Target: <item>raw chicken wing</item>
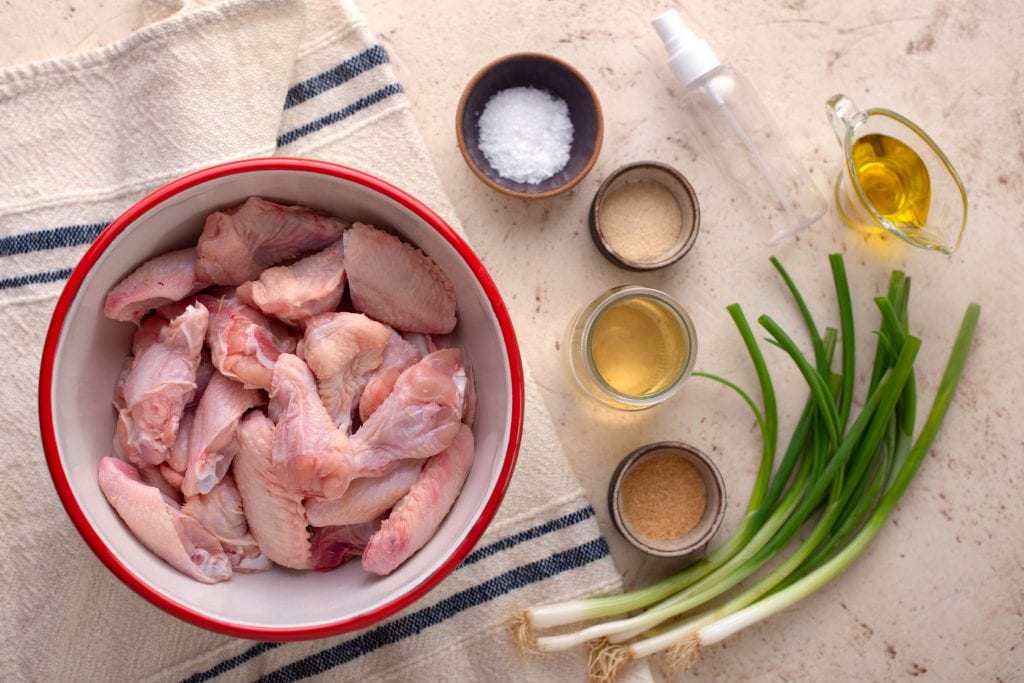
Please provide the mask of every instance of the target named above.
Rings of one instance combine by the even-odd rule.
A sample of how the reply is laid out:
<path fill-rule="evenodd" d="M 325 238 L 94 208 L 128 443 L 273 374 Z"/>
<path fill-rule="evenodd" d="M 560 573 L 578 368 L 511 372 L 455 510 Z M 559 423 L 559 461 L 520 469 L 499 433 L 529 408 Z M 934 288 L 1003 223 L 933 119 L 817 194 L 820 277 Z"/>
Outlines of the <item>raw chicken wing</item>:
<path fill-rule="evenodd" d="M 196 275 L 203 281 L 226 285 L 238 285 L 257 278 L 264 269 L 321 249 L 338 240 L 347 225 L 340 220 L 318 214 L 300 206 L 286 207 L 252 196 L 243 204 L 227 211 L 213 213 L 208 217 L 197 246 Z"/>
<path fill-rule="evenodd" d="M 104 315 L 115 320 L 138 322 L 147 311 L 184 298 L 204 287 L 205 283 L 197 283 L 195 268 L 197 260 L 196 248 L 188 248 L 163 254 L 145 262 L 110 291 L 105 301 Z"/>
<path fill-rule="evenodd" d="M 420 476 L 409 492 L 395 507 L 388 519 L 383 522 L 380 530 L 371 537 L 363 553 L 362 566 L 369 572 L 383 576 L 389 574 L 425 544 L 435 533 L 456 499 L 471 468 L 475 450 L 472 432 L 468 426 L 462 425 L 454 441 L 448 449 L 432 458 L 426 463 Z"/>
<path fill-rule="evenodd" d="M 394 333 L 390 328 L 361 314 L 343 312 L 322 314 L 309 320 L 303 341 L 303 353 L 307 363 L 317 379 L 318 392 L 324 405 L 337 427 L 347 433 L 351 431 L 353 411 L 372 373 L 381 365 L 388 342 Z"/>
<path fill-rule="evenodd" d="M 161 316 L 157 315 L 148 315 L 141 322 L 139 327 L 134 334 L 132 344 L 132 355 L 136 357 L 141 356 L 144 351 L 158 341 L 160 332 L 167 325 L 169 321 Z M 185 312 L 183 307 L 181 312 Z"/>
<path fill-rule="evenodd" d="M 183 474 L 175 470 L 165 462 L 159 466 L 160 473 L 168 484 L 180 492 L 181 487 L 184 480 Z"/>
<path fill-rule="evenodd" d="M 173 471 L 183 476 L 187 468 L 190 438 L 196 411 L 194 407 L 186 407 L 179 423 L 176 439 L 168 454 L 167 460 L 160 466 L 167 466 Z"/>
<path fill-rule="evenodd" d="M 134 356 L 129 355 L 124 360 L 114 387 L 112 402 L 114 409 L 120 412 L 126 408 L 125 389 L 126 384 L 134 363 Z M 115 438 L 115 445 L 119 441 Z"/>
<path fill-rule="evenodd" d="M 466 383 L 464 403 L 462 421 L 470 427 L 474 426 L 477 408 L 477 394 L 475 386 L 475 379 L 472 365 L 464 357 L 464 366 L 466 374 Z"/>
<path fill-rule="evenodd" d="M 233 568 L 239 571 L 256 572 L 269 570 L 272 566 L 270 559 L 263 553 L 250 533 L 243 509 L 242 499 L 233 478 L 228 473 L 206 494 L 188 497 L 182 508 L 182 512 L 195 518 L 213 535 L 219 540 Z"/>
<path fill-rule="evenodd" d="M 208 310 L 200 304 L 188 308 L 184 313 L 161 330 L 158 341 L 136 358 L 124 384 L 124 409 L 119 411 L 117 430 L 120 448 L 133 463 L 157 465 L 166 460 L 175 440 L 183 410 L 192 398 L 196 387 L 196 373 L 208 320 Z"/>
<path fill-rule="evenodd" d="M 364 569 L 382 575 L 392 571 L 427 542 L 446 516 L 471 467 L 476 399 L 468 359 L 456 345 L 457 301 L 452 281 L 426 253 L 396 235 L 363 223 L 350 224 L 300 206 L 286 206 L 251 196 L 242 203 L 208 215 L 197 245 L 147 260 L 108 292 L 103 312 L 108 318 L 136 323 L 130 350 L 115 381 L 112 400 L 116 415 L 113 455 L 100 461 L 99 484 L 110 503 L 143 545 L 183 573 L 207 584 L 229 579 L 234 571 L 268 571 L 275 563 L 287 568 L 329 570 L 362 555 Z"/>
<path fill-rule="evenodd" d="M 209 383 L 213 376 L 217 371 L 212 362 L 208 349 L 205 346 L 202 351 L 199 365 L 196 374 L 196 382 L 197 386 L 192 400 L 189 405 L 193 407 L 197 406 Z"/>
<path fill-rule="evenodd" d="M 269 389 L 273 367 L 280 354 L 292 352 L 295 348 L 295 341 L 281 324 L 271 320 L 255 309 L 230 298 L 216 299 L 200 297 L 210 310 L 211 316 L 207 339 L 213 364 L 221 373 L 244 384 L 248 388 Z"/>
<path fill-rule="evenodd" d="M 384 351 L 382 361 L 379 368 L 370 376 L 359 400 L 359 410 L 361 422 L 365 422 L 391 392 L 398 378 L 402 372 L 420 360 L 426 354 L 419 351 L 416 345 L 410 343 L 396 332 L 392 332 Z"/>
<path fill-rule="evenodd" d="M 242 499 L 250 531 L 262 551 L 276 564 L 295 569 L 308 569 L 312 567 L 311 549 L 305 513 L 302 503 L 302 495 L 286 489 L 279 480 L 271 459 L 271 450 L 274 425 L 261 411 L 250 411 L 239 424 L 238 431 L 240 448 L 233 465 L 232 472 Z"/>
<path fill-rule="evenodd" d="M 340 239 L 322 251 L 302 259 L 289 266 L 277 266 L 264 270 L 257 280 L 244 283 L 237 288 L 236 295 L 239 300 L 281 320 L 292 325 L 298 325 L 314 315 L 336 310 L 341 300 L 345 284 L 345 274 L 343 256 L 343 243 Z"/>
<path fill-rule="evenodd" d="M 471 427 L 474 423 L 476 414 L 477 400 L 473 368 L 469 358 L 463 354 L 463 362 L 466 378 L 465 396 L 462 421 Z M 432 351 L 438 348 L 458 348 L 457 344 L 451 335 L 441 337 L 425 337 Z M 414 337 L 420 335 L 405 335 L 412 342 Z"/>
<path fill-rule="evenodd" d="M 399 462 L 393 471 L 380 477 L 374 477 L 354 479 L 342 496 L 335 498 L 310 498 L 305 501 L 307 517 L 312 527 L 359 524 L 378 519 L 406 494 L 418 477 L 425 461 L 421 459 L 412 459 Z"/>
<path fill-rule="evenodd" d="M 437 334 L 451 333 L 456 323 L 456 304 L 453 286 L 442 270 L 427 256 L 417 248 L 385 232 L 361 223 L 356 223 L 343 236 L 351 299 L 356 309 L 378 320 L 403 331 Z"/>
<path fill-rule="evenodd" d="M 133 466 L 112 457 L 105 457 L 100 462 L 98 479 L 100 487 L 109 502 L 139 541 L 173 567 L 194 579 L 209 584 L 231 578 L 231 565 L 219 541 L 193 518 L 182 513 L 177 504 L 163 496 L 158 489 L 143 483 Z"/>
<path fill-rule="evenodd" d="M 434 352 L 439 348 L 434 341 L 434 336 L 429 334 L 411 333 L 406 332 L 403 336 L 403 339 L 414 346 L 417 350 L 420 358 Z M 442 339 L 448 339 L 445 335 Z"/>
<path fill-rule="evenodd" d="M 465 381 L 461 350 L 457 349 L 444 349 L 428 355 L 400 375 L 391 394 L 352 437 L 354 477 L 380 476 L 390 471 L 398 461 L 410 458 L 427 458 L 440 452 L 450 445 L 458 432 L 463 412 Z"/>
<path fill-rule="evenodd" d="M 224 477 L 238 448 L 236 437 L 238 421 L 246 411 L 263 403 L 263 399 L 259 391 L 245 388 L 241 384 L 215 372 L 197 408 L 189 437 L 188 463 L 181 492 L 187 496 L 210 493 L 216 484 Z"/>
<path fill-rule="evenodd" d="M 292 354 L 282 354 L 275 365 L 270 391 L 269 414 L 275 425 L 273 437 L 272 459 L 283 485 L 290 490 L 303 495 L 339 497 L 349 485 L 351 465 L 351 449 L 347 435 L 336 428 L 317 393 L 314 377 L 304 361 Z"/>
<path fill-rule="evenodd" d="M 182 496 L 180 491 L 180 487 L 175 487 L 163 474 L 162 468 L 165 466 L 162 463 L 160 466 L 146 465 L 137 468 L 138 475 L 142 482 L 157 489 L 167 498 L 179 505 L 182 501 Z"/>
<path fill-rule="evenodd" d="M 333 526 L 315 529 L 312 540 L 314 568 L 319 571 L 328 571 L 339 566 L 351 558 L 360 556 L 369 539 L 379 529 L 379 519 L 371 522 L 362 524 L 346 526 Z"/>

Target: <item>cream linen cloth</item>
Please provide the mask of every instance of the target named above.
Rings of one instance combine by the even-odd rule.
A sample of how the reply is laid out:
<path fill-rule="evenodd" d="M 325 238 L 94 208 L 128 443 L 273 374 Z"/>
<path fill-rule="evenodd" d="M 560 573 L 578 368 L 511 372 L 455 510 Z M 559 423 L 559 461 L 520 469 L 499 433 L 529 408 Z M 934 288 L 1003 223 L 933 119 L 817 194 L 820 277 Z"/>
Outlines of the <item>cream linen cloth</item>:
<path fill-rule="evenodd" d="M 501 622 L 517 607 L 615 590 L 621 585 L 591 508 L 565 462 L 549 418 L 531 379 L 527 387 L 525 435 L 515 476 L 498 515 L 471 556 L 431 593 L 389 621 L 361 632 L 325 640 L 283 644 L 242 640 L 207 632 L 169 616 L 130 591 L 102 566 L 78 537 L 54 493 L 43 459 L 38 433 L 35 396 L 40 352 L 48 320 L 63 282 L 89 242 L 118 214 L 155 187 L 190 171 L 222 161 L 275 154 L 324 158 L 366 170 L 411 191 L 457 227 L 456 219 L 433 170 L 388 57 L 351 4 L 319 0 L 232 0 L 204 7 L 162 6 L 172 15 L 111 46 L 84 54 L 0 71 L 0 365 L 4 373 L 0 389 L 5 415 L 0 442 L 0 586 L 0 680 L 292 680 L 316 676 L 340 680 L 545 681 L 582 680 L 585 665 L 581 652 L 523 659 L 516 656 Z M 635 668 L 630 675 L 645 681 L 647 669 Z"/>

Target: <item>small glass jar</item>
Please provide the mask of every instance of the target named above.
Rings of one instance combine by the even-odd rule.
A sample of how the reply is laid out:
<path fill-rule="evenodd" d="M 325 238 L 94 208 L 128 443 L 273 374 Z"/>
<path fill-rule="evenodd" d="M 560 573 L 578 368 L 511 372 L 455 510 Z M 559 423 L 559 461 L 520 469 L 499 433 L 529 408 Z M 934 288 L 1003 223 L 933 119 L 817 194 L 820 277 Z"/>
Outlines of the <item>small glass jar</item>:
<path fill-rule="evenodd" d="M 624 410 L 641 410 L 658 404 L 676 393 L 692 370 L 696 359 L 697 341 L 693 323 L 681 305 L 668 295 L 656 289 L 624 284 L 606 291 L 581 310 L 570 324 L 565 344 L 570 371 L 578 385 L 586 394 L 607 405 Z"/>

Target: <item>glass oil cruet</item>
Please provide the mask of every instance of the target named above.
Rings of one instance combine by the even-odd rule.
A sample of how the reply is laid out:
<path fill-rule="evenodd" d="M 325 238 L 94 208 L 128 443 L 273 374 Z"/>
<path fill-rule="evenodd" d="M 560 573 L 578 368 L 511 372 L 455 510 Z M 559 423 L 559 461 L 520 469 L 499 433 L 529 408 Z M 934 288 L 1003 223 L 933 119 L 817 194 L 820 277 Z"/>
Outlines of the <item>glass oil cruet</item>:
<path fill-rule="evenodd" d="M 835 201 L 840 216 L 849 226 L 870 232 L 886 231 L 915 246 L 948 254 L 959 248 L 966 227 L 967 209 L 966 191 L 954 167 L 932 139 L 915 124 L 893 111 L 877 108 L 860 111 L 850 98 L 838 93 L 827 101 L 826 111 L 844 154 L 845 168 L 840 172 L 835 185 Z"/>

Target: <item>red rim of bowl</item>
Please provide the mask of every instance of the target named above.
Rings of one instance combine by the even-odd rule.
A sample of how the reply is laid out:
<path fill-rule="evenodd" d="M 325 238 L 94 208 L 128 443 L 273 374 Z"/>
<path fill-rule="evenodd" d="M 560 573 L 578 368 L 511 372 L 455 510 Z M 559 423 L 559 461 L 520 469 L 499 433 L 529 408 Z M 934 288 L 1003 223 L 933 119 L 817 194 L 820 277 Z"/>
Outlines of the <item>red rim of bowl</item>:
<path fill-rule="evenodd" d="M 120 579 L 142 597 L 163 610 L 197 626 L 233 636 L 256 639 L 297 640 L 327 637 L 370 626 L 418 600 L 455 569 L 480 538 L 501 504 L 511 478 L 521 442 L 524 410 L 523 370 L 520 353 L 509 314 L 495 285 L 482 263 L 469 246 L 442 218 L 420 201 L 393 185 L 361 171 L 333 163 L 306 159 L 281 157 L 234 161 L 193 172 L 156 190 L 132 206 L 106 228 L 91 245 L 71 274 L 57 302 L 44 343 L 38 391 L 40 427 L 47 465 L 60 500 L 76 528 L 98 558 Z M 440 567 L 406 592 L 380 607 L 358 616 L 327 624 L 293 628 L 253 627 L 216 619 L 186 607 L 157 592 L 120 562 L 102 541 L 89 522 L 74 496 L 61 461 L 53 425 L 52 398 L 53 369 L 62 328 L 83 281 L 100 256 L 120 233 L 151 209 L 183 191 L 212 180 L 241 173 L 268 170 L 290 170 L 323 174 L 360 184 L 400 204 L 414 213 L 447 240 L 469 266 L 483 289 L 496 316 L 507 351 L 512 390 L 510 435 L 504 462 L 493 491 L 467 536 Z"/>

